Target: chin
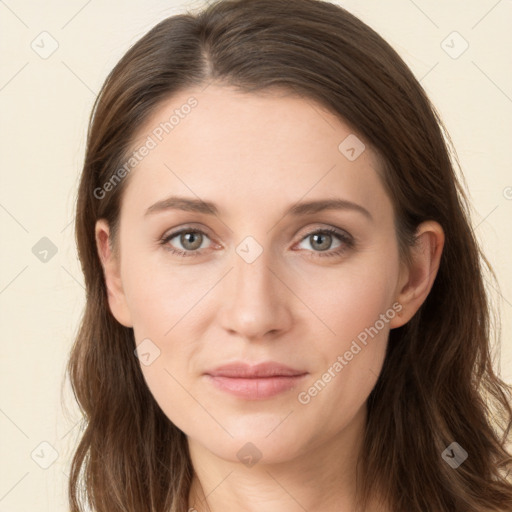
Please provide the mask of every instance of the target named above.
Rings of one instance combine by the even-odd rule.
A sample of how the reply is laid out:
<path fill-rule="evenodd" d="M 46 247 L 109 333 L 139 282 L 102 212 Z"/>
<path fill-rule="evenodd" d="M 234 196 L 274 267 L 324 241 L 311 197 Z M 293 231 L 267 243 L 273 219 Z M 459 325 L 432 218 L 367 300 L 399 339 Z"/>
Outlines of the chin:
<path fill-rule="evenodd" d="M 250 467 L 255 464 L 275 464 L 287 462 L 294 459 L 307 449 L 310 439 L 305 434 L 304 427 L 300 428 L 301 433 L 295 431 L 295 425 L 289 425 L 286 429 L 285 424 L 289 419 L 283 420 L 274 417 L 273 421 L 257 422 L 250 418 L 243 421 L 238 421 L 236 427 L 232 423 L 227 429 L 233 437 L 219 427 L 213 437 L 211 432 L 196 432 L 188 438 L 193 442 L 198 443 L 221 459 L 231 462 L 240 463 Z"/>

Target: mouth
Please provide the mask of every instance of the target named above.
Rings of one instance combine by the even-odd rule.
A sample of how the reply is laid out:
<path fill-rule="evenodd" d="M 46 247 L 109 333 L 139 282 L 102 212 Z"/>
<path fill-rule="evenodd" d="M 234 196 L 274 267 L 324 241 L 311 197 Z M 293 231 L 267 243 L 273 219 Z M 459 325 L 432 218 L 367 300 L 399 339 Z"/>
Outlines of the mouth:
<path fill-rule="evenodd" d="M 268 362 L 252 365 L 241 362 L 237 362 L 219 367 L 204 374 L 208 381 L 218 389 L 231 395 L 248 400 L 260 400 L 267 399 L 293 389 L 309 372 L 298 370 L 278 363 Z"/>

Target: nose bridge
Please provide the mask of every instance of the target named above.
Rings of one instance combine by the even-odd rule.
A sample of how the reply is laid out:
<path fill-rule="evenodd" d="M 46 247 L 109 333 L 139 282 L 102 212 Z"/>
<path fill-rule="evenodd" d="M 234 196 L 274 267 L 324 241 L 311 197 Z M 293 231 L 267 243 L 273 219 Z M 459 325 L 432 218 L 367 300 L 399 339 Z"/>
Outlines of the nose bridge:
<path fill-rule="evenodd" d="M 240 336 L 248 338 L 257 338 L 262 337 L 270 331 L 279 331 L 288 327 L 290 316 L 288 300 L 284 296 L 283 285 L 270 269 L 277 265 L 272 265 L 271 250 L 264 247 L 252 237 L 246 237 L 235 249 L 236 254 L 233 255 L 233 270 L 230 274 L 230 282 L 228 298 L 222 306 L 223 312 L 222 320 L 224 328 L 232 331 L 236 331 Z"/>

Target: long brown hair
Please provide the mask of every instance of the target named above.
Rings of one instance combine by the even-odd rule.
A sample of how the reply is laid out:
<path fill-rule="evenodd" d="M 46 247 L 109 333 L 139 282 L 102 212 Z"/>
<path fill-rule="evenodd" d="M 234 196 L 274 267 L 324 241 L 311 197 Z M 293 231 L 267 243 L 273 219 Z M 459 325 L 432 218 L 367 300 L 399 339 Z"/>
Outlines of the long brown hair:
<path fill-rule="evenodd" d="M 158 406 L 144 380 L 136 357 L 133 330 L 118 323 L 109 310 L 105 281 L 95 242 L 95 222 L 102 217 L 108 221 L 116 250 L 116 231 L 126 178 L 100 199 L 97 192 L 125 162 L 135 133 L 160 104 L 178 91 L 215 82 L 248 92 L 279 87 L 326 107 L 351 126 L 374 150 L 382 162 L 382 178 L 394 206 L 397 239 L 403 255 L 407 256 L 418 223 L 435 219 L 444 229 L 446 240 L 437 277 L 426 301 L 407 324 L 391 331 L 383 370 L 367 401 L 368 418 L 361 460 L 363 478 L 358 484 L 361 511 L 377 491 L 393 512 L 475 512 L 512 510 L 511 453 L 507 452 L 512 422 L 511 391 L 493 370 L 491 356 L 495 310 L 483 284 L 486 274 L 495 279 L 493 271 L 478 244 L 470 224 L 470 206 L 455 167 L 460 167 L 453 145 L 436 110 L 403 60 L 378 34 L 340 6 L 317 0 L 220 0 L 198 13 L 177 15 L 163 20 L 132 46 L 108 76 L 96 100 L 90 120 L 85 158 L 76 205 L 76 239 L 86 285 L 86 307 L 67 367 L 74 394 L 84 417 L 81 438 L 72 461 L 68 490 L 71 512 L 79 512 L 90 506 L 97 512 L 185 512 L 193 473 L 184 433 L 174 426 Z M 454 441 L 468 453 L 468 458 L 455 470 L 441 456 Z"/>

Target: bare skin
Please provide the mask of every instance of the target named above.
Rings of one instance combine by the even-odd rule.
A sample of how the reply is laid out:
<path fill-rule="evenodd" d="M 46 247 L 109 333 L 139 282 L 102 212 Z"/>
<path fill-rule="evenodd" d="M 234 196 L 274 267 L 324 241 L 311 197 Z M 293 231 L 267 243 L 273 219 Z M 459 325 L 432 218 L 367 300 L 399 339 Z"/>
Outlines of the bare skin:
<path fill-rule="evenodd" d="M 103 263 L 112 313 L 121 324 L 133 328 L 137 346 L 148 338 L 152 353 L 160 352 L 151 364 L 140 366 L 148 386 L 164 413 L 187 435 L 195 475 L 188 506 L 198 511 L 290 512 L 354 512 L 356 465 L 364 431 L 367 399 L 382 368 L 389 331 L 408 322 L 428 296 L 437 272 L 444 241 L 443 229 L 435 222 L 424 222 L 418 229 L 418 243 L 410 267 L 400 263 L 392 205 L 378 175 L 378 160 L 369 145 L 352 161 L 337 146 L 354 131 L 333 114 L 309 100 L 275 92 L 243 94 L 214 83 L 205 89 L 184 90 L 159 107 L 138 134 L 136 147 L 192 95 L 198 103 L 131 172 L 121 207 L 119 259 L 109 250 L 109 225 L 102 219 L 96 225 L 97 248 Z M 218 366 L 236 361 L 255 363 L 274 361 L 301 371 L 304 377 L 295 379 L 291 387 L 269 397 L 240 397 L 216 386 L 206 374 Z M 216 203 L 217 215 L 169 208 L 146 214 L 147 208 L 171 195 Z M 284 213 L 299 202 L 336 198 L 359 205 L 298 215 Z M 184 228 L 189 232 L 160 243 L 161 239 Z M 386 512 L 377 499 L 368 512 Z M 196 255 L 172 254 L 167 248 Z M 365 345 L 360 341 L 372 326 Z"/>

